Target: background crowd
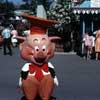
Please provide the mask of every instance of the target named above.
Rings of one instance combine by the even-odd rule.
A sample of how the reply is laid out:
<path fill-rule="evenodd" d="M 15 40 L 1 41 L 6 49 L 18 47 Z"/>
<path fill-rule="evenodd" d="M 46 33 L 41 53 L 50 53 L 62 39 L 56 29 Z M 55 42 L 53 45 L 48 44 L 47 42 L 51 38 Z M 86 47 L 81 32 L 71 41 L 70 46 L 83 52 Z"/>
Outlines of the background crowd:
<path fill-rule="evenodd" d="M 85 57 L 87 60 L 93 58 L 97 60 L 99 59 L 99 51 L 100 53 L 99 46 L 99 38 L 98 33 L 99 27 L 98 29 L 95 33 L 90 31 L 86 32 L 82 37 L 82 34 L 80 34 L 80 27 L 78 15 L 76 18 L 76 15 L 73 14 L 72 11 L 68 5 L 62 2 L 63 3 L 56 3 L 56 0 L 54 0 L 53 5 L 54 3 L 53 7 L 52 4 L 47 10 L 47 6 L 45 4 L 45 8 L 47 11 L 47 16 L 49 19 L 53 19 L 58 21 L 60 23 L 54 26 L 49 28 L 48 33 L 49 36 L 56 35 L 60 37 L 61 37 L 62 40 L 57 42 L 56 47 L 56 51 L 59 52 L 74 52 L 79 55 Z M 21 41 L 14 38 L 18 35 L 19 36 L 24 36 L 26 37 L 29 32 L 29 23 L 19 15 L 18 17 L 17 15 L 15 21 L 12 17 L 12 21 L 11 18 L 8 20 L 8 16 L 6 15 L 4 19 L 0 18 L 0 42 L 2 47 L 3 45 L 3 54 L 5 55 L 7 54 L 12 55 L 12 49 L 13 47 L 17 47 Z M 44 2 L 39 2 L 38 0 L 39 3 L 37 4 L 44 4 Z M 8 53 L 7 51 L 8 48 Z M 14 15 L 13 17 L 15 17 Z"/>

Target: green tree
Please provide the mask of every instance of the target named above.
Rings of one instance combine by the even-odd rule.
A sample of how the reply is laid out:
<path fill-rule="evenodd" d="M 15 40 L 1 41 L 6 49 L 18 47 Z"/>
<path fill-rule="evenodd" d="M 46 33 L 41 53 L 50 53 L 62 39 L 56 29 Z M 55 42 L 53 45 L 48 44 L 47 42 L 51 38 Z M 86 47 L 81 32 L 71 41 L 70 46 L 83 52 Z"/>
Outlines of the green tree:
<path fill-rule="evenodd" d="M 31 13 L 32 11 L 35 15 L 37 3 L 36 0 L 22 0 L 24 3 L 20 5 L 19 9 L 30 10 Z"/>
<path fill-rule="evenodd" d="M 0 13 L 10 14 L 8 15 L 12 14 L 15 9 L 15 5 L 11 2 L 9 2 L 6 0 L 7 1 L 3 0 L 1 1 L 0 2 Z"/>
<path fill-rule="evenodd" d="M 48 18 L 51 19 L 59 21 L 61 23 L 70 23 L 71 22 L 72 14 L 74 16 L 72 12 L 70 8 L 67 7 L 69 6 L 63 3 L 61 4 L 62 3 L 58 4 L 57 4 L 55 8 L 52 9 L 47 11 Z M 74 18 L 76 17 L 72 17 Z"/>

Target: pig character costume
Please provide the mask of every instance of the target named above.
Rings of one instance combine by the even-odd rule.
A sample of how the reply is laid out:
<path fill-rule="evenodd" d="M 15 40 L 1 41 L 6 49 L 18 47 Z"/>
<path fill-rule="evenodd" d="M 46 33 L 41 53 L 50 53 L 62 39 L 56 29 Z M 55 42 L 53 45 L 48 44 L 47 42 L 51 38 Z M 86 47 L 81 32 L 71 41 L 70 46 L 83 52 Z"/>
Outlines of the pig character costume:
<path fill-rule="evenodd" d="M 25 40 L 20 46 L 20 51 L 21 57 L 25 60 L 29 62 L 27 63 L 22 67 L 21 74 L 20 83 L 21 81 L 21 89 L 22 89 L 24 94 L 26 98 L 26 100 L 36 100 L 37 94 L 41 99 L 39 100 L 50 100 L 50 95 L 51 97 L 54 87 L 54 82 L 56 79 L 55 73 L 53 65 L 49 62 L 49 58 L 50 60 L 54 55 L 55 48 L 55 44 L 54 41 L 60 38 L 58 37 L 48 37 L 46 33 L 49 26 L 56 24 L 57 22 L 54 21 L 41 18 L 39 18 L 29 15 L 23 15 L 23 17 L 27 18 L 30 22 L 30 35 L 27 36 Z"/>

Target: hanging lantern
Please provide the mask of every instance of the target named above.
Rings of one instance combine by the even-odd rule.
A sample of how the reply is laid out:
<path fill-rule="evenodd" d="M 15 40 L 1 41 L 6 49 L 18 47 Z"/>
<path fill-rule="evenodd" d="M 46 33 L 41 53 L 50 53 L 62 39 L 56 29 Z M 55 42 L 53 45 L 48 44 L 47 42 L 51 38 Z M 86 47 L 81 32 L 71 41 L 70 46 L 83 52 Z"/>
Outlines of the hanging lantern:
<path fill-rule="evenodd" d="M 95 13 L 93 9 L 91 12 L 93 15 Z"/>
<path fill-rule="evenodd" d="M 99 11 L 95 10 L 95 14 L 98 14 L 98 12 Z"/>
<path fill-rule="evenodd" d="M 74 12 L 75 15 L 77 11 L 76 10 L 72 11 Z"/>
<path fill-rule="evenodd" d="M 87 12 L 84 10 L 81 12 L 84 14 Z"/>
<path fill-rule="evenodd" d="M 76 11 L 79 13 L 77 14 L 80 14 L 80 10 Z"/>
<path fill-rule="evenodd" d="M 89 14 L 89 10 L 87 10 L 86 13 Z"/>

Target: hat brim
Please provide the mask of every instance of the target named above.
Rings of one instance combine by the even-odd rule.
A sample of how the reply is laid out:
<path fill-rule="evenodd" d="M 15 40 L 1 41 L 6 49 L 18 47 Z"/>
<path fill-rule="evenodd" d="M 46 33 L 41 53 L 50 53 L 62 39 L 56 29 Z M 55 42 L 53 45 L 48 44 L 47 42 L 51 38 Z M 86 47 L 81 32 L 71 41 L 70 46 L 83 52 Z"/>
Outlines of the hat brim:
<path fill-rule="evenodd" d="M 22 14 L 22 17 L 26 18 L 31 21 L 35 23 L 39 22 L 40 23 L 41 21 L 42 25 L 46 24 L 46 25 L 50 26 L 54 24 L 58 24 L 58 21 L 50 20 L 38 17 L 31 15 L 26 14 Z"/>

